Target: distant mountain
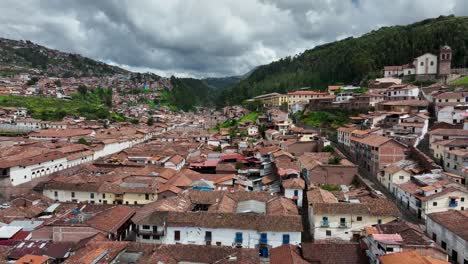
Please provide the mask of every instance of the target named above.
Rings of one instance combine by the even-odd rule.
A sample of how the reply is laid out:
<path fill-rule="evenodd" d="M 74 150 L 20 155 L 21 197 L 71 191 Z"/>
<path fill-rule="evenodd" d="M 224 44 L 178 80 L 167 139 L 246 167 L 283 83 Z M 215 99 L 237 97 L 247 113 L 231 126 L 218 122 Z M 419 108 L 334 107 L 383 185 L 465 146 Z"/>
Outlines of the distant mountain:
<path fill-rule="evenodd" d="M 452 47 L 453 53 L 452 67 L 468 67 L 468 17 L 441 16 L 437 18 L 424 20 L 410 25 L 385 27 L 373 31 L 357 38 L 350 37 L 342 40 L 318 46 L 293 57 L 287 57 L 259 67 L 252 72 L 249 77 L 224 90 L 218 100 L 218 105 L 239 103 L 246 99 L 265 93 L 274 92 L 282 93 L 302 87 L 308 86 L 318 90 L 325 89 L 327 85 L 340 82 L 341 83 L 357 84 L 368 79 L 378 77 L 384 65 L 399 65 L 407 63 L 413 58 L 428 52 L 436 54 L 441 46 L 448 45 Z"/>
<path fill-rule="evenodd" d="M 248 72 L 242 75 L 236 76 L 232 76 L 213 78 L 208 78 L 200 79 L 204 82 L 210 87 L 216 89 L 221 90 L 232 86 L 247 78 L 254 72 L 257 67 L 254 68 Z"/>
<path fill-rule="evenodd" d="M 231 76 L 229 77 L 209 78 L 202 79 L 203 82 L 208 86 L 215 89 L 224 89 L 230 87 L 239 82 L 244 78 L 241 76 Z"/>
<path fill-rule="evenodd" d="M 32 72 L 38 72 L 45 73 L 51 76 L 68 77 L 74 76 L 78 77 L 83 76 L 103 76 L 124 73 L 128 73 L 128 71 L 118 67 L 109 65 L 105 63 L 90 59 L 77 54 L 72 54 L 50 49 L 28 41 L 19 41 L 0 38 L 0 66 L 16 69 L 28 70 Z"/>

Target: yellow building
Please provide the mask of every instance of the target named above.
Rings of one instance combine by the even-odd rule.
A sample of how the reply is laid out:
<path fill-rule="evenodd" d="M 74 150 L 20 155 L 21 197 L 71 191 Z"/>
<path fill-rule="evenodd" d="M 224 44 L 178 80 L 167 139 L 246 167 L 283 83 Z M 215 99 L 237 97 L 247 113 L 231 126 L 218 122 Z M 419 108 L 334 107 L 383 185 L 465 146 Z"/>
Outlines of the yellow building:
<path fill-rule="evenodd" d="M 276 93 L 268 93 L 270 94 L 266 94 L 258 96 L 253 98 L 255 100 L 253 101 L 258 101 L 262 103 L 263 106 L 269 106 L 278 107 L 288 102 L 287 96 L 282 94 Z"/>

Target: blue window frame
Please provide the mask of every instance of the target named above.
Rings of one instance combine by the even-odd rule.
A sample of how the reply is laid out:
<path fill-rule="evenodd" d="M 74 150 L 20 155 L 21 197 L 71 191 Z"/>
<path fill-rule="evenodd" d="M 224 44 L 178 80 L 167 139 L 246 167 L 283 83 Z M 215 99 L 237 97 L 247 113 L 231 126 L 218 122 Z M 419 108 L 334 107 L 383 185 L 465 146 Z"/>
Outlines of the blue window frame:
<path fill-rule="evenodd" d="M 263 244 L 267 244 L 268 240 L 267 239 L 267 233 L 261 233 L 260 238 L 260 243 Z"/>
<path fill-rule="evenodd" d="M 294 196 L 298 196 L 298 190 L 294 190 Z"/>
<path fill-rule="evenodd" d="M 288 234 L 283 234 L 283 244 L 289 244 L 290 242 L 290 235 Z"/>
<path fill-rule="evenodd" d="M 458 204 L 456 200 L 457 199 L 452 199 L 454 198 L 450 199 L 449 206 L 450 207 L 457 207 L 458 205 Z"/>
<path fill-rule="evenodd" d="M 236 232 L 235 241 L 235 243 L 242 243 L 243 241 L 243 233 L 241 232 Z"/>

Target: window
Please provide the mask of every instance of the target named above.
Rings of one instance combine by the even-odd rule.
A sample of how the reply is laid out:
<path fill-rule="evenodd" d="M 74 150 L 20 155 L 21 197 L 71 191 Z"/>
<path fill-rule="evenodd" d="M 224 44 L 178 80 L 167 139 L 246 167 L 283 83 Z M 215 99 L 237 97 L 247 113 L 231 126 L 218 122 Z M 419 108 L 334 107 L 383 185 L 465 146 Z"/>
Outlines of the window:
<path fill-rule="evenodd" d="M 432 67 L 434 65 L 434 61 L 431 61 L 430 64 Z"/>
<path fill-rule="evenodd" d="M 436 242 L 437 242 L 437 236 L 434 232 L 432 235 L 432 240 Z"/>
<path fill-rule="evenodd" d="M 402 180 L 404 179 L 404 176 L 399 176 L 399 179 Z"/>
<path fill-rule="evenodd" d="M 241 232 L 236 232 L 235 241 L 235 243 L 242 243 L 243 241 L 243 233 Z"/>
<path fill-rule="evenodd" d="M 420 66 L 424 66 L 424 62 L 420 62 Z"/>
<path fill-rule="evenodd" d="M 382 220 L 380 219 L 378 219 L 377 223 L 380 224 L 382 224 Z"/>
<path fill-rule="evenodd" d="M 437 206 L 437 202 L 433 202 L 433 206 Z"/>
<path fill-rule="evenodd" d="M 212 232 L 210 231 L 206 231 L 205 234 L 205 241 L 211 241 L 212 239 Z"/>
<path fill-rule="evenodd" d="M 138 205 L 138 202 L 136 201 L 134 201 L 134 205 Z"/>
<path fill-rule="evenodd" d="M 102 196 L 103 199 L 107 198 L 106 197 L 105 193 L 103 193 Z"/>
<path fill-rule="evenodd" d="M 145 200 L 149 200 L 149 194 L 145 194 Z"/>
<path fill-rule="evenodd" d="M 358 216 L 357 219 L 357 221 L 362 221 L 362 216 Z"/>
<path fill-rule="evenodd" d="M 150 239 L 150 235 L 143 235 L 142 238 L 145 239 Z"/>
<path fill-rule="evenodd" d="M 94 193 L 90 193 L 90 198 L 93 199 L 94 199 Z"/>
<path fill-rule="evenodd" d="M 144 225 L 143 224 L 142 229 L 148 229 L 146 230 L 150 229 L 150 226 L 148 225 Z"/>
<path fill-rule="evenodd" d="M 267 233 L 261 233 L 260 236 L 260 244 L 267 244 Z"/>
<path fill-rule="evenodd" d="M 460 201 L 463 202 L 464 202 L 465 198 L 463 197 L 461 197 Z"/>
<path fill-rule="evenodd" d="M 327 227 L 329 226 L 328 216 L 327 218 L 325 215 L 322 219 L 322 226 Z"/>
<path fill-rule="evenodd" d="M 447 247 L 447 246 L 445 241 L 441 241 L 441 246 L 445 251 Z"/>
<path fill-rule="evenodd" d="M 71 192 L 71 197 L 74 198 L 75 196 L 75 192 Z"/>
<path fill-rule="evenodd" d="M 176 230 L 175 232 L 174 230 L 174 240 L 176 241 L 180 241 L 180 231 Z"/>
<path fill-rule="evenodd" d="M 58 192 L 56 191 L 54 191 L 54 197 L 58 197 Z"/>
<path fill-rule="evenodd" d="M 331 236 L 332 234 L 331 230 L 326 230 L 326 236 Z"/>
<path fill-rule="evenodd" d="M 290 242 L 290 235 L 288 234 L 283 234 L 283 244 L 289 244 Z"/>

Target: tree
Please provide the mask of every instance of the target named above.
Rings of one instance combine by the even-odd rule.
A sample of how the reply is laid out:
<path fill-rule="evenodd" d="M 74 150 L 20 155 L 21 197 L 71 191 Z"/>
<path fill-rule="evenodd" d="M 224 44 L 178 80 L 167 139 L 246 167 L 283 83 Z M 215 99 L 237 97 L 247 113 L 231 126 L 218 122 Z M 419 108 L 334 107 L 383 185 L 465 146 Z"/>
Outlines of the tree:
<path fill-rule="evenodd" d="M 151 116 L 147 121 L 147 125 L 149 126 L 153 126 L 154 124 L 154 120 Z"/>
<path fill-rule="evenodd" d="M 322 151 L 325 152 L 329 152 L 333 153 L 334 152 L 334 148 L 330 145 L 328 145 L 324 147 Z"/>
<path fill-rule="evenodd" d="M 137 119 L 133 119 L 132 118 L 131 123 L 137 125 L 135 124 L 139 124 L 139 120 Z"/>
<path fill-rule="evenodd" d="M 78 89 L 79 94 L 84 95 L 86 95 L 88 91 L 88 87 L 85 85 L 80 85 L 79 84 Z"/>
<path fill-rule="evenodd" d="M 79 144 L 87 145 L 91 144 L 84 138 L 80 138 L 78 141 Z"/>
<path fill-rule="evenodd" d="M 27 85 L 31 86 L 36 84 L 39 80 L 37 77 L 32 77 L 31 79 L 27 81 Z"/>
<path fill-rule="evenodd" d="M 333 157 L 328 160 L 328 164 L 333 165 L 339 165 L 342 159 L 339 157 L 335 157 L 337 156 Z"/>
<path fill-rule="evenodd" d="M 55 83 L 54 84 L 58 87 L 62 87 L 62 85 L 61 80 L 57 80 L 53 82 Z"/>

